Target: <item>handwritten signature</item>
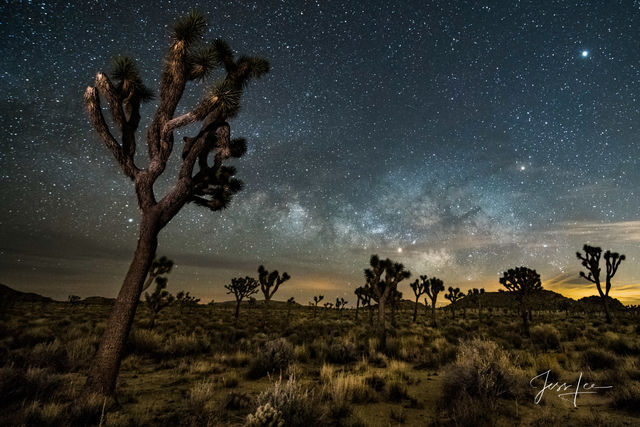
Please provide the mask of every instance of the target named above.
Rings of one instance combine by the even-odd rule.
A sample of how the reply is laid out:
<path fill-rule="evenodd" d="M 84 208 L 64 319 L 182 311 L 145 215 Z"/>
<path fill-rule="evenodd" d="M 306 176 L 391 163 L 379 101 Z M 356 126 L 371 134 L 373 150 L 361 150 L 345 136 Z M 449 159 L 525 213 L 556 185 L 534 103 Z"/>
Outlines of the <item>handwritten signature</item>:
<path fill-rule="evenodd" d="M 551 383 L 549 381 L 549 377 L 551 370 L 542 373 L 531 379 L 530 385 L 535 388 L 534 381 L 543 377 L 544 377 L 544 385 L 536 395 L 534 399 L 535 404 L 539 404 L 546 390 L 558 392 L 557 396 L 564 400 L 573 402 L 574 407 L 577 407 L 577 399 L 578 395 L 587 394 L 597 394 L 599 389 L 609 389 L 614 386 L 599 386 L 594 383 L 585 382 L 581 384 L 583 375 L 581 371 L 576 385 L 564 383 L 560 384 L 559 382 Z M 571 389 L 575 389 L 572 391 L 566 392 Z M 574 396 L 571 400 L 570 396 Z"/>

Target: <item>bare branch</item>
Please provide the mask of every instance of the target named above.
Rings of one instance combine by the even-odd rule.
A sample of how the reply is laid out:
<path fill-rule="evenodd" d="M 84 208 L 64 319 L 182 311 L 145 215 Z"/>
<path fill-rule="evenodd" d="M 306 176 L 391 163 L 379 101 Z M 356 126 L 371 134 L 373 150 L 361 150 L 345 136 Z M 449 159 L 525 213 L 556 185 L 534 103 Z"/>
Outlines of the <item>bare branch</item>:
<path fill-rule="evenodd" d="M 123 171 L 130 179 L 135 180 L 138 170 L 124 153 L 121 146 L 112 135 L 107 125 L 102 113 L 99 96 L 95 87 L 87 87 L 84 98 L 85 105 L 91 122 L 94 128 L 100 136 L 107 147 L 111 152 Z"/>

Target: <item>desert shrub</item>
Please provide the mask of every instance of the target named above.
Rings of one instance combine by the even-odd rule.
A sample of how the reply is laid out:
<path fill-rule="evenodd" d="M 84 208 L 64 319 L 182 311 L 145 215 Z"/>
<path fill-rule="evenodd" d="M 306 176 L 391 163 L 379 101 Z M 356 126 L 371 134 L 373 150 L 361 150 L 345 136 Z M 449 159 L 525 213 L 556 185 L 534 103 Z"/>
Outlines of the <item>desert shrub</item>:
<path fill-rule="evenodd" d="M 250 407 L 252 403 L 252 399 L 247 393 L 237 392 L 230 392 L 225 401 L 224 408 L 231 410 L 244 409 Z"/>
<path fill-rule="evenodd" d="M 444 370 L 442 401 L 446 402 L 449 415 L 455 422 L 463 425 L 468 421 L 477 417 L 477 424 L 489 422 L 491 415 L 496 412 L 498 399 L 516 397 L 524 394 L 523 388 L 527 381 L 523 372 L 517 369 L 511 362 L 509 354 L 494 342 L 476 339 L 462 342 L 458 350 L 456 361 Z"/>
<path fill-rule="evenodd" d="M 375 374 L 368 376 L 365 379 L 365 384 L 376 391 L 380 391 L 384 389 L 386 382 L 384 378 Z"/>
<path fill-rule="evenodd" d="M 387 395 L 389 400 L 393 402 L 397 402 L 409 397 L 407 385 L 402 381 L 398 379 L 394 379 L 388 383 L 388 391 Z"/>
<path fill-rule="evenodd" d="M 530 331 L 531 340 L 534 345 L 538 347 L 546 350 L 553 349 L 558 349 L 560 345 L 560 333 L 554 326 L 546 324 L 541 325 L 537 325 L 531 328 Z"/>
<path fill-rule="evenodd" d="M 628 384 L 623 387 L 616 387 L 613 391 L 611 406 L 616 409 L 624 410 L 630 413 L 636 414 L 640 414 L 640 384 L 633 382 Z"/>
<path fill-rule="evenodd" d="M 435 339 L 430 346 L 424 349 L 419 366 L 421 368 L 429 368 L 436 369 L 443 365 L 452 361 L 456 358 L 456 346 L 452 344 L 448 341 L 441 337 Z"/>
<path fill-rule="evenodd" d="M 456 344 L 461 340 L 465 339 L 467 335 L 467 330 L 466 330 L 460 326 L 456 325 L 449 325 L 445 327 L 442 333 L 444 337 L 447 341 L 451 343 Z"/>
<path fill-rule="evenodd" d="M 159 355 L 163 353 L 164 337 L 155 331 L 144 329 L 133 329 L 129 335 L 129 343 L 130 351 L 136 354 L 145 355 Z"/>
<path fill-rule="evenodd" d="M 344 340 L 336 340 L 328 347 L 326 355 L 326 360 L 332 363 L 343 364 L 349 363 L 354 361 L 358 359 L 357 349 L 354 343 L 350 341 Z"/>
<path fill-rule="evenodd" d="M 399 424 L 404 424 L 406 421 L 406 413 L 403 408 L 392 408 L 390 412 L 390 418 L 395 422 Z"/>
<path fill-rule="evenodd" d="M 284 427 L 285 422 L 282 416 L 282 412 L 277 410 L 267 402 L 266 404 L 259 406 L 253 414 L 249 414 L 244 425 L 246 427 Z"/>
<path fill-rule="evenodd" d="M 302 426 L 307 427 L 311 425 L 323 425 L 325 423 L 321 408 L 314 396 L 308 389 L 302 387 L 297 381 L 292 374 L 284 384 L 281 377 L 276 381 L 271 389 L 260 394 L 257 399 L 258 408 L 262 407 L 268 404 L 278 412 L 281 413 L 284 425 L 295 427 Z"/>
<path fill-rule="evenodd" d="M 222 383 L 225 388 L 236 388 L 239 383 L 239 379 L 237 374 L 235 371 L 231 371 L 230 373 L 222 378 Z"/>
<path fill-rule="evenodd" d="M 68 370 L 69 364 L 67 353 L 65 349 L 58 340 L 56 340 L 49 342 L 45 342 L 35 345 L 31 351 L 27 353 L 26 358 L 28 364 L 34 367 L 47 368 L 51 368 L 59 372 Z"/>
<path fill-rule="evenodd" d="M 582 355 L 583 364 L 593 370 L 605 369 L 609 369 L 615 367 L 618 361 L 616 356 L 605 350 L 601 349 L 596 349 L 592 348 L 584 351 Z"/>
<path fill-rule="evenodd" d="M 103 408 L 105 414 L 108 409 L 106 397 L 96 394 L 83 395 L 80 399 L 76 399 L 70 407 L 70 413 L 68 414 L 67 425 L 82 426 L 90 426 L 102 424 Z"/>
<path fill-rule="evenodd" d="M 607 332 L 605 335 L 606 346 L 617 355 L 628 355 L 637 354 L 638 350 L 630 338 L 615 333 Z"/>
<path fill-rule="evenodd" d="M 250 378 L 259 378 L 271 373 L 278 372 L 285 372 L 293 359 L 293 349 L 291 344 L 284 338 L 280 338 L 271 341 L 267 341 L 251 363 L 248 374 Z"/>
<path fill-rule="evenodd" d="M 203 381 L 197 383 L 190 388 L 187 401 L 187 409 L 194 419 L 194 424 L 201 425 L 206 425 L 206 420 L 210 419 L 212 413 L 214 408 L 213 403 L 214 387 L 212 383 L 207 381 Z"/>
<path fill-rule="evenodd" d="M 65 406 L 59 403 L 53 403 L 41 404 L 38 402 L 33 402 L 24 408 L 24 420 L 26 425 L 33 426 L 56 426 L 63 425 L 65 420 Z"/>
<path fill-rule="evenodd" d="M 206 339 L 199 338 L 195 333 L 188 335 L 173 335 L 165 344 L 163 348 L 163 354 L 174 357 L 179 357 L 189 355 L 198 354 L 204 352 L 209 348 L 210 344 Z"/>
<path fill-rule="evenodd" d="M 583 333 L 582 329 L 578 327 L 578 326 L 574 324 L 569 324 L 571 325 L 568 325 L 565 332 L 567 341 L 574 341 L 579 338 L 582 337 Z"/>
<path fill-rule="evenodd" d="M 25 329 L 23 333 L 19 335 L 15 342 L 18 347 L 33 347 L 38 344 L 45 343 L 53 341 L 56 338 L 50 328 L 46 327 L 39 326 Z"/>

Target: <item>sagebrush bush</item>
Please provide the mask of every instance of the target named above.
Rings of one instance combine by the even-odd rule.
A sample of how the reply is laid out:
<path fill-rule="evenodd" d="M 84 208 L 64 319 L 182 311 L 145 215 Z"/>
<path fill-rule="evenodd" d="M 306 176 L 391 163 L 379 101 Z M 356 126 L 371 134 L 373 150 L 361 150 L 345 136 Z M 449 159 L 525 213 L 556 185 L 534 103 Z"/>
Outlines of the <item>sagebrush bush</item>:
<path fill-rule="evenodd" d="M 259 378 L 272 373 L 285 372 L 293 360 L 293 347 L 287 340 L 283 338 L 267 341 L 258 353 L 252 362 L 248 374 L 250 378 Z"/>
<path fill-rule="evenodd" d="M 298 383 L 295 376 L 291 375 L 285 383 L 281 377 L 274 383 L 272 388 L 260 394 L 257 399 L 257 407 L 262 407 L 268 404 L 282 415 L 284 421 L 284 425 L 294 427 L 307 427 L 313 425 L 324 425 L 325 423 L 321 407 L 319 403 L 312 392 Z"/>
<path fill-rule="evenodd" d="M 460 344 L 455 362 L 445 369 L 443 381 L 443 390 L 442 401 L 446 403 L 449 416 L 457 422 L 470 416 L 486 416 L 477 420 L 487 421 L 489 414 L 494 412 L 497 408 L 498 399 L 502 398 L 521 397 L 524 393 L 524 387 L 528 382 L 526 375 L 512 364 L 510 355 L 494 342 L 476 339 L 469 341 L 464 341 Z M 467 411 L 474 411 L 471 407 L 482 408 L 482 413 L 468 415 Z"/>
<path fill-rule="evenodd" d="M 530 329 L 530 335 L 532 343 L 537 347 L 545 350 L 556 349 L 560 348 L 560 333 L 554 326 L 546 324 L 536 325 Z"/>

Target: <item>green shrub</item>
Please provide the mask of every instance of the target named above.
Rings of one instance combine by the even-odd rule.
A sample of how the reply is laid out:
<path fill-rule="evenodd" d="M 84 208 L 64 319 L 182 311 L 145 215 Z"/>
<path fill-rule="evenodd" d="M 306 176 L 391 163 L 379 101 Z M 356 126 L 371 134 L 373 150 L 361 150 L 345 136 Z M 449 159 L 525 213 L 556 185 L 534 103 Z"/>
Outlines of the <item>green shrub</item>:
<path fill-rule="evenodd" d="M 260 350 L 251 364 L 248 374 L 250 378 L 259 378 L 271 373 L 280 372 L 285 372 L 293 359 L 293 347 L 285 338 L 280 338 L 265 342 L 264 347 Z"/>
<path fill-rule="evenodd" d="M 462 342 L 458 350 L 456 361 L 447 368 L 444 373 L 442 401 L 446 404 L 448 415 L 457 423 L 464 425 L 466 421 L 477 417 L 478 423 L 488 422 L 497 409 L 498 398 L 518 397 L 524 395 L 524 386 L 528 381 L 523 373 L 512 364 L 510 355 L 494 342 L 475 339 Z"/>
<path fill-rule="evenodd" d="M 560 346 L 560 333 L 554 326 L 550 325 L 542 324 L 544 325 L 537 325 L 531 328 L 530 331 L 531 340 L 534 345 L 545 350 L 554 349 L 558 349 Z"/>

